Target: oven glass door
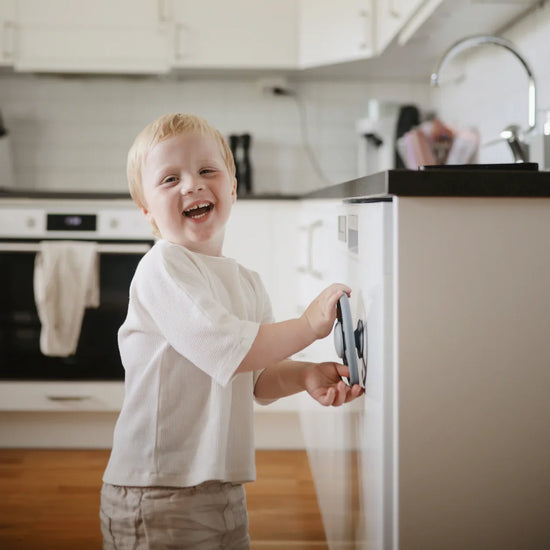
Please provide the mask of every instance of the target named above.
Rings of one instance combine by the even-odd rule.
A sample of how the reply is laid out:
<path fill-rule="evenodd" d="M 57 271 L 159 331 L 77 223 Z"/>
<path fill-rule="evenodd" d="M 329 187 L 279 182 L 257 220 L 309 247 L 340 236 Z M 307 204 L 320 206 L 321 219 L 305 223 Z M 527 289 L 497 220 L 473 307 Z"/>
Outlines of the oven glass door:
<path fill-rule="evenodd" d="M 139 260 L 153 243 L 100 243 L 100 306 L 96 308 L 86 308 L 84 316 L 78 346 L 75 355 L 63 358 L 42 355 L 39 343 L 41 327 L 35 304 L 33 286 L 34 264 L 38 243 L 26 242 L 0 242 L 0 380 L 62 380 L 67 381 L 90 380 L 121 380 L 125 377 L 118 350 L 117 332 L 127 313 L 129 286 Z"/>

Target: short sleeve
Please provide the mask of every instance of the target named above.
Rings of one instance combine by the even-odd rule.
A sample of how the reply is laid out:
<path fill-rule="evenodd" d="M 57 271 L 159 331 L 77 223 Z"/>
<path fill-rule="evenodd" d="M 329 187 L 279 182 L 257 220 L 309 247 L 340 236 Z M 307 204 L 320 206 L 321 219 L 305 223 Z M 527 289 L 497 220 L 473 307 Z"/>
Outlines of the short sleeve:
<path fill-rule="evenodd" d="M 259 329 L 259 322 L 240 319 L 220 304 L 213 296 L 206 279 L 197 266 L 190 261 L 182 261 L 181 254 L 176 258 L 168 252 L 170 249 L 158 247 L 158 252 L 151 255 L 148 262 L 134 279 L 133 297 L 144 309 L 159 332 L 174 349 L 224 387 L 231 379 L 235 371 L 250 349 Z"/>

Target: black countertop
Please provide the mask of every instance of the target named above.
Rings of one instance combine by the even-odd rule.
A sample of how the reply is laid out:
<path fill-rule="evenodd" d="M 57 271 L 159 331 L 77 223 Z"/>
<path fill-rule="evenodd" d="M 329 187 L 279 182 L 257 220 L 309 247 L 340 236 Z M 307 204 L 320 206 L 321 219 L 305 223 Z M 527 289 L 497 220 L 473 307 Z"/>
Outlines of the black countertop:
<path fill-rule="evenodd" d="M 475 165 L 427 167 L 416 171 L 408 170 L 390 170 L 370 175 L 318 190 L 302 197 L 306 199 L 325 198 L 339 198 L 352 201 L 391 200 L 391 196 L 447 197 L 550 197 L 550 172 L 538 171 L 536 164 L 490 165 Z"/>
<path fill-rule="evenodd" d="M 0 188 L 0 199 L 58 199 L 62 200 L 67 199 L 92 199 L 96 200 L 111 199 L 116 199 L 131 200 L 129 193 L 111 192 L 99 192 L 77 191 L 79 190 L 69 191 L 41 190 L 29 189 L 14 189 Z"/>
<path fill-rule="evenodd" d="M 311 199 L 340 199 L 354 202 L 391 200 L 392 196 L 443 197 L 550 197 L 550 172 L 539 171 L 536 163 L 523 164 L 438 166 L 425 167 L 416 171 L 410 170 L 388 170 L 335 185 L 323 188 L 305 195 L 255 194 L 239 196 L 238 200 L 288 200 Z M 129 193 L 85 192 L 73 191 L 17 190 L 0 188 L 0 198 L 53 199 L 130 199 Z"/>

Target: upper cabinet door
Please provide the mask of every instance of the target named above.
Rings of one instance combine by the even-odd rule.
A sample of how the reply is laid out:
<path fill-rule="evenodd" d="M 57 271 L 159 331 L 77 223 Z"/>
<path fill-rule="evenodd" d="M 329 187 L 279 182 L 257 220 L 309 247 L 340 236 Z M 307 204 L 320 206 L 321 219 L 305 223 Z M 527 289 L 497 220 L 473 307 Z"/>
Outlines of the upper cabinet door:
<path fill-rule="evenodd" d="M 15 41 L 15 0 L 0 0 L 0 66 L 8 66 L 13 64 Z"/>
<path fill-rule="evenodd" d="M 209 0 L 174 0 L 175 24 L 175 66 L 184 68 L 249 69 L 295 69 L 297 65 L 297 53 L 298 31 L 297 26 L 298 0 L 233 0 L 229 1 Z"/>
<path fill-rule="evenodd" d="M 161 73 L 169 70 L 173 39 L 173 25 L 170 19 L 171 0 L 86 0 L 76 2 L 72 0 L 17 0 L 17 39 L 14 65 L 16 70 L 27 71 L 124 73 Z"/>
<path fill-rule="evenodd" d="M 374 18 L 373 13 L 373 0 L 329 0 L 325 1 L 313 0 L 300 0 L 300 66 L 305 68 L 349 61 L 370 57 L 373 53 Z"/>

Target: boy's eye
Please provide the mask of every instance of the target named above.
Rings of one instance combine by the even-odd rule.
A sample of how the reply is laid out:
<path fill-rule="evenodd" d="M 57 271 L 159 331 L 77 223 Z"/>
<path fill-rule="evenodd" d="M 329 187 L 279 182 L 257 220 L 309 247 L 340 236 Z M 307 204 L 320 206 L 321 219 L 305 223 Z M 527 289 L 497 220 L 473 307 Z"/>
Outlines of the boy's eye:
<path fill-rule="evenodd" d="M 176 183 L 178 179 L 177 178 L 176 176 L 167 176 L 169 177 L 165 177 L 162 181 L 163 184 L 167 184 Z"/>
<path fill-rule="evenodd" d="M 207 168 L 205 169 L 201 169 L 200 172 L 201 175 L 206 175 L 216 172 L 214 171 L 216 170 Z"/>

